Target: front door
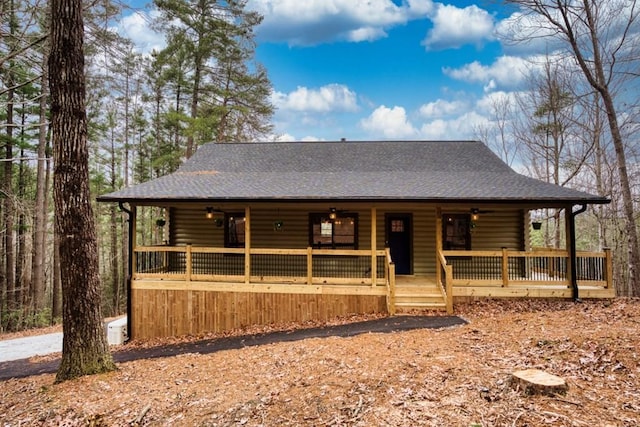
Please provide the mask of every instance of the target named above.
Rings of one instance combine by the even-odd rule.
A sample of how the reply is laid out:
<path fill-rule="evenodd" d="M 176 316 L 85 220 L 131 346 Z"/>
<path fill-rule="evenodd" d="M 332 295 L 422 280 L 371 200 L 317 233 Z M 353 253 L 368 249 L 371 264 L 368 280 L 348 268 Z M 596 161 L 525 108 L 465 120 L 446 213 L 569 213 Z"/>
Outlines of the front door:
<path fill-rule="evenodd" d="M 403 275 L 407 275 L 412 274 L 412 214 L 387 214 L 385 217 L 385 226 L 386 244 L 390 249 L 391 257 L 396 269 L 396 274 Z"/>

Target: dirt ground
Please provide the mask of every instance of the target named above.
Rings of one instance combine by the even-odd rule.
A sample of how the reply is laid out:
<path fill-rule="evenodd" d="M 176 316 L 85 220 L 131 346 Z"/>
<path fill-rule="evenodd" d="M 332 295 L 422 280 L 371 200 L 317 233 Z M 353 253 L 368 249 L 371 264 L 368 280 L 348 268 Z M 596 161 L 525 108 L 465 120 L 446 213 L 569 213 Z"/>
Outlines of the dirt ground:
<path fill-rule="evenodd" d="M 291 425 L 328 426 L 392 426 L 407 425 L 484 427 L 491 426 L 640 426 L 640 299 L 619 299 L 611 301 L 587 301 L 577 304 L 570 301 L 485 301 L 456 306 L 456 312 L 470 323 L 445 329 L 426 329 L 389 333 L 371 333 L 348 337 L 315 338 L 199 354 L 188 353 L 177 356 L 120 363 L 118 371 L 54 385 L 53 373 L 0 382 L 0 426 L 77 426 L 174 426 L 268 426 Z M 527 395 L 510 387 L 509 378 L 513 371 L 534 367 L 565 378 L 570 388 L 565 395 Z M 127 344 L 132 347 L 148 348 L 163 342 Z M 237 334 L 262 332 L 255 329 Z"/>

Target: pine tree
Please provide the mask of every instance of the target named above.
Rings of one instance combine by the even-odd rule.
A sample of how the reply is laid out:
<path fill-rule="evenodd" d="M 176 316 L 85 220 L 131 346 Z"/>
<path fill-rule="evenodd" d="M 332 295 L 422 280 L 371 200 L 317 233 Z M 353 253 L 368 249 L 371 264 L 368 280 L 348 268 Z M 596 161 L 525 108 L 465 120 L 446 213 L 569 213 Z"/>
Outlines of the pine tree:
<path fill-rule="evenodd" d="M 232 138 L 250 136 L 257 138 L 272 130 L 268 123 L 274 108 L 269 104 L 270 84 L 264 69 L 257 64 L 252 64 L 254 53 L 253 28 L 259 24 L 262 18 L 256 13 L 245 10 L 246 0 L 234 0 L 221 3 L 214 0 L 155 0 L 155 4 L 162 13 L 159 25 L 167 31 L 167 46 L 163 57 L 168 57 L 167 53 L 179 53 L 187 56 L 190 97 L 185 155 L 188 159 L 201 143 L 214 139 L 221 141 Z"/>

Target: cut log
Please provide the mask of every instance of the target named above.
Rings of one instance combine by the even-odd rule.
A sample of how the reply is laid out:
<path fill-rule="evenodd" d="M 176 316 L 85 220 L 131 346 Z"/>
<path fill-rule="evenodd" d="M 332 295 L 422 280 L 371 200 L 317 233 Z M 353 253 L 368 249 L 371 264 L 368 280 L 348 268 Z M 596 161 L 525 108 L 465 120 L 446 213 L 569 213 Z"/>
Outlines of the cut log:
<path fill-rule="evenodd" d="M 511 376 L 510 381 L 510 385 L 514 390 L 519 390 L 528 395 L 539 394 L 552 396 L 558 394 L 565 394 L 568 389 L 568 386 L 563 378 L 559 377 L 537 369 L 530 369 L 513 372 Z"/>

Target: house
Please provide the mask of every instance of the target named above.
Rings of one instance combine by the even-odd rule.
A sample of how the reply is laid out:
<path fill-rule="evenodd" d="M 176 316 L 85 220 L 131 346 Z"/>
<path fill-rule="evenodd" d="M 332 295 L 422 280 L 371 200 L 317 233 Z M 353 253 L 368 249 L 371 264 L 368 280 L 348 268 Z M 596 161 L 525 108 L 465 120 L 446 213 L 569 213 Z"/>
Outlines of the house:
<path fill-rule="evenodd" d="M 173 174 L 99 197 L 99 202 L 117 202 L 130 215 L 131 273 L 129 288 L 129 337 L 146 338 L 228 330 L 254 324 L 325 319 L 348 314 L 431 308 L 453 312 L 455 300 L 466 297 L 518 297 L 611 298 L 615 293 L 611 283 L 611 257 L 609 252 L 576 253 L 574 218 L 592 204 L 609 203 L 606 198 L 546 183 L 516 173 L 479 141 L 340 141 L 330 142 L 205 144 Z M 563 208 L 566 225 L 566 250 L 532 250 L 530 243 L 530 211 L 545 208 Z M 169 238 L 164 246 L 143 246 L 136 241 L 136 212 L 142 206 L 162 207 L 165 214 L 160 223 Z"/>

